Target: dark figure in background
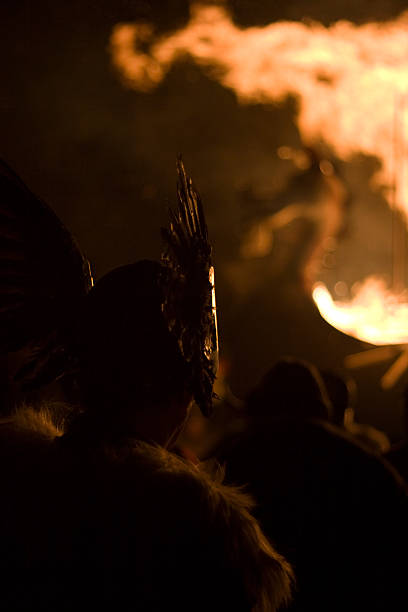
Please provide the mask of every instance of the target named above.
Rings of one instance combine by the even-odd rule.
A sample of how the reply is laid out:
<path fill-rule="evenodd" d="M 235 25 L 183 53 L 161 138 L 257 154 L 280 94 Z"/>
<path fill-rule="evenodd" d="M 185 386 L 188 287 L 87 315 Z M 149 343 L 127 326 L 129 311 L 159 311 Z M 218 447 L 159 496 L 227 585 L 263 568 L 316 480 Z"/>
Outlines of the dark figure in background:
<path fill-rule="evenodd" d="M 260 382 L 247 397 L 246 404 L 248 416 L 251 420 L 270 416 L 272 411 L 273 418 L 279 417 L 297 419 L 311 419 L 330 420 L 332 413 L 332 406 L 324 384 L 318 370 L 310 363 L 289 357 L 280 360 L 264 375 Z M 270 405 L 273 399 L 273 406 Z"/>
<path fill-rule="evenodd" d="M 145 261 L 113 270 L 92 287 L 89 268 L 69 235 L 47 206 L 37 200 L 7 167 L 1 169 L 0 298 L 7 307 L 1 311 L 0 349 L 21 351 L 22 364 L 15 378 L 23 388 L 41 390 L 42 386 L 63 377 L 70 396 L 79 405 L 54 412 L 52 406 L 24 408 L 2 421 L 0 428 L 1 535 L 0 564 L 0 608 L 5 611 L 38 612 L 107 610 L 151 612 L 162 610 L 196 611 L 225 610 L 273 612 L 289 598 L 292 569 L 270 545 L 250 513 L 251 501 L 234 488 L 228 488 L 193 465 L 166 450 L 177 437 L 194 399 L 206 415 L 211 407 L 217 348 L 210 249 L 199 198 L 179 161 L 179 207 L 164 235 L 166 246 L 161 263 Z M 7 299 L 13 286 L 17 297 Z"/>
<path fill-rule="evenodd" d="M 256 515 L 269 539 L 293 565 L 297 580 L 297 589 L 291 611 L 325 612 L 402 610 L 408 607 L 404 558 L 407 548 L 407 495 L 401 480 L 388 464 L 356 443 L 348 434 L 328 422 L 330 407 L 322 391 L 321 378 L 312 366 L 292 360 L 283 360 L 271 368 L 247 399 L 247 432 L 226 441 L 216 454 L 226 467 L 227 482 L 246 486 L 246 490 L 256 499 Z"/>
<path fill-rule="evenodd" d="M 388 436 L 382 431 L 367 423 L 360 423 L 355 420 L 355 412 L 354 407 L 356 400 L 357 390 L 355 381 L 350 377 L 331 370 L 323 370 L 320 373 L 332 405 L 332 422 L 345 430 L 350 434 L 361 444 L 369 450 L 382 454 L 386 453 L 390 448 L 390 442 Z"/>
<path fill-rule="evenodd" d="M 344 427 L 345 420 L 347 420 L 346 414 L 348 409 L 352 409 L 355 401 L 356 389 L 354 380 L 343 376 L 332 370 L 321 370 L 320 375 L 324 384 L 327 393 L 331 401 L 332 407 L 331 421 L 339 427 Z"/>
<path fill-rule="evenodd" d="M 403 414 L 405 438 L 399 442 L 394 444 L 385 455 L 385 457 L 398 471 L 408 484 L 408 386 L 405 386 L 402 399 L 403 405 Z"/>

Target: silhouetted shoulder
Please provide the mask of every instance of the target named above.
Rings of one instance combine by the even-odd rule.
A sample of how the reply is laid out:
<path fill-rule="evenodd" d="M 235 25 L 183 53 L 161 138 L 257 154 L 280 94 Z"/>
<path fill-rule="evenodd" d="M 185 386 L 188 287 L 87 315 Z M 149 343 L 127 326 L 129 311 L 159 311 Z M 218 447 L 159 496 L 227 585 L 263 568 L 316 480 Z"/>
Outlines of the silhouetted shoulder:
<path fill-rule="evenodd" d="M 150 611 L 169 609 L 204 611 L 233 609 L 239 611 L 274 611 L 289 598 L 292 575 L 291 567 L 268 543 L 250 512 L 251 501 L 237 489 L 228 487 L 204 471 L 161 448 L 141 441 L 127 440 L 120 445 L 96 444 L 90 446 L 61 443 L 51 421 L 38 415 L 27 414 L 3 425 L 5 437 L 11 441 L 8 450 L 3 446 L 2 480 L 7 480 L 6 495 L 9 504 L 2 508 L 3 539 L 5 543 L 1 565 L 8 576 L 23 576 L 28 585 L 24 595 L 14 589 L 12 595 L 22 607 L 28 596 L 40 602 L 42 610 L 50 610 L 62 599 L 67 609 L 86 610 L 109 606 L 113 609 Z M 45 592 L 50 603 L 42 601 Z"/>
<path fill-rule="evenodd" d="M 405 583 L 403 567 L 393 561 L 405 554 L 408 539 L 406 519 L 408 506 L 407 494 L 402 480 L 389 464 L 373 452 L 369 452 L 345 433 L 329 424 L 304 420 L 277 419 L 255 424 L 242 435 L 228 441 L 219 452 L 219 457 L 226 464 L 226 480 L 235 485 L 244 485 L 256 501 L 255 514 L 266 534 L 277 548 L 294 565 L 299 590 L 295 597 L 295 610 L 333 611 L 370 609 L 375 610 L 394 609 L 395 602 L 406 602 Z"/>
<path fill-rule="evenodd" d="M 175 558 L 187 578 L 187 591 L 198 589 L 201 593 L 201 605 L 224 610 L 233 604 L 233 609 L 275 610 L 290 599 L 291 584 L 293 580 L 292 570 L 285 560 L 271 547 L 251 514 L 252 500 L 239 489 L 222 484 L 221 477 L 216 478 L 198 466 L 189 463 L 160 447 L 137 441 L 118 450 L 106 449 L 108 459 L 120 467 L 120 481 L 127 480 L 125 489 L 132 484 L 148 493 L 141 503 L 139 496 L 135 497 L 135 514 L 142 512 L 147 530 L 159 531 L 160 547 L 170 550 L 169 567 L 173 566 Z M 206 596 L 203 592 L 202 575 L 211 575 L 211 585 L 206 585 Z"/>

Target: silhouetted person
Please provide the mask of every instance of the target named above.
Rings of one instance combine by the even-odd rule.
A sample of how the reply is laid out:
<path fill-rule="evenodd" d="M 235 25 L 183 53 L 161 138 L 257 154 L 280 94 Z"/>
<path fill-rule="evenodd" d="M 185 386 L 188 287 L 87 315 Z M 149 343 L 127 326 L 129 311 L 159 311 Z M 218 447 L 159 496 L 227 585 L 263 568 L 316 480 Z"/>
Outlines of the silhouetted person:
<path fill-rule="evenodd" d="M 407 502 L 406 491 L 397 475 L 388 464 L 356 443 L 349 435 L 327 421 L 327 406 L 320 393 L 320 381 L 306 364 L 285 360 L 272 367 L 247 399 L 248 427 L 246 433 L 226 441 L 217 454 L 220 461 L 225 462 L 227 479 L 231 483 L 242 485 L 255 497 L 257 517 L 270 540 L 293 565 L 297 579 L 297 589 L 291 611 L 325 611 L 399 610 L 407 607 L 408 597 L 405 587 L 405 564 L 397 560 L 403 559 L 407 549 Z"/>
<path fill-rule="evenodd" d="M 0 310 L 0 348 L 25 347 L 27 342 L 35 343 L 27 353 L 31 359 L 20 371 L 21 384 L 37 387 L 64 375 L 71 396 L 79 405 L 56 410 L 52 406 L 23 408 L 0 423 L 0 478 L 2 497 L 0 508 L 0 608 L 6 611 L 39 612 L 107 610 L 153 612 L 164 610 L 192 611 L 227 610 L 273 612 L 289 598 L 292 571 L 285 560 L 272 549 L 250 512 L 251 501 L 235 489 L 225 487 L 201 469 L 168 451 L 182 427 L 194 398 L 205 414 L 211 407 L 218 347 L 217 343 L 210 250 L 199 198 L 179 161 L 179 207 L 164 235 L 168 247 L 160 263 L 145 261 L 115 269 L 92 286 L 82 258 L 52 212 L 32 196 L 13 174 L 0 175 L 8 189 L 2 203 L 21 235 L 14 246 L 25 275 L 15 274 L 14 259 L 0 265 L 0 297 L 5 291 L 4 271 L 23 296 L 23 307 L 10 307 L 6 320 Z M 63 278 L 69 272 L 81 291 L 71 297 Z M 38 285 L 26 273 L 37 264 Z M 34 262 L 27 257 L 28 245 L 37 258 Z M 66 240 L 67 251 L 53 251 Z M 50 275 L 42 273 L 41 257 Z M 29 232 L 39 231 L 40 241 Z M 33 243 L 23 243 L 28 234 Z"/>
<path fill-rule="evenodd" d="M 403 407 L 404 439 L 394 444 L 389 451 L 385 454 L 385 458 L 395 467 L 408 484 L 408 386 L 405 386 L 402 397 Z"/>
<path fill-rule="evenodd" d="M 332 412 L 331 421 L 340 427 L 344 427 L 345 417 L 346 411 L 354 405 L 356 390 L 354 380 L 345 377 L 332 370 L 321 370 L 320 374 L 332 405 Z"/>
<path fill-rule="evenodd" d="M 344 429 L 354 437 L 359 442 L 369 450 L 382 454 L 388 451 L 390 447 L 390 442 L 387 435 L 377 428 L 369 424 L 364 423 L 360 423 L 355 420 L 355 413 L 354 406 L 356 401 L 357 391 L 355 382 L 352 378 L 331 370 L 322 370 L 321 375 L 333 408 L 332 420 L 335 424 Z"/>
<path fill-rule="evenodd" d="M 311 363 L 288 357 L 278 361 L 263 377 L 260 382 L 249 394 L 246 401 L 247 414 L 251 418 L 258 418 L 269 417 L 271 410 L 274 417 L 283 417 L 307 419 L 311 418 L 327 420 L 331 417 L 332 407 L 319 371 Z M 270 406 L 273 399 L 273 407 Z"/>

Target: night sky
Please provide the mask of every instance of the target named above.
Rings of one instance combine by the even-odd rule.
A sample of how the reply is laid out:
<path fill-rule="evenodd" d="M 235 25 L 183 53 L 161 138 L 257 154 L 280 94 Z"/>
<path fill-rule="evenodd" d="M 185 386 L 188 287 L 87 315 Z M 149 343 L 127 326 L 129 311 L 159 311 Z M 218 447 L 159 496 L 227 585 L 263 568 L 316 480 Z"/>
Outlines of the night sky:
<path fill-rule="evenodd" d="M 143 20 L 155 24 L 158 33 L 181 28 L 189 19 L 189 1 L 72 0 L 68 1 L 22 0 L 0 4 L 1 26 L 0 154 L 36 193 L 49 203 L 75 236 L 92 263 L 96 279 L 113 267 L 144 258 L 160 257 L 160 226 L 166 223 L 168 205 L 175 202 L 175 159 L 179 151 L 202 196 L 215 251 L 220 329 L 223 354 L 230 364 L 229 379 L 234 391 L 241 396 L 273 360 L 285 353 L 311 360 L 319 366 L 341 368 L 345 356 L 368 346 L 334 331 L 319 316 L 309 296 L 290 278 L 281 278 L 269 260 L 242 263 L 237 255 L 244 221 L 248 214 L 248 192 L 266 200 L 282 189 L 293 168 L 276 156 L 276 149 L 283 145 L 300 146 L 301 140 L 294 121 L 296 105 L 292 98 L 281 105 L 239 105 L 233 92 L 222 87 L 187 58 L 175 63 L 162 83 L 149 94 L 126 89 L 111 64 L 108 46 L 112 29 L 117 23 Z M 332 1 L 325 6 L 317 1 L 277 3 L 258 0 L 230 0 L 227 4 L 239 26 L 265 25 L 274 21 L 311 19 L 327 25 L 342 18 L 359 23 L 395 18 L 407 7 L 401 0 Z M 392 392 L 382 392 L 377 381 L 392 361 L 356 372 L 359 391 L 358 415 L 360 419 L 385 428 L 394 439 L 401 433 L 401 416 L 398 398 L 408 377 L 402 378 Z M 376 161 L 363 158 L 343 168 L 354 196 L 384 215 L 384 202 L 370 190 L 369 183 Z M 371 265 L 386 247 L 382 245 L 369 259 Z"/>

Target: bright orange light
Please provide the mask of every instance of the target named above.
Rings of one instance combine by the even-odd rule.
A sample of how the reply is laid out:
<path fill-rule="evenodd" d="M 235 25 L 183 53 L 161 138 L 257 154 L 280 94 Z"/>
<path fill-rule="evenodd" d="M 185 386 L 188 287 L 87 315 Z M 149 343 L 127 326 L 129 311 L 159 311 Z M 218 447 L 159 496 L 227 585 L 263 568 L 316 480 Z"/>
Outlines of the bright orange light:
<path fill-rule="evenodd" d="M 408 168 L 408 151 L 402 135 L 396 160 L 396 133 L 403 133 L 408 123 L 408 11 L 390 22 L 359 25 L 342 20 L 328 27 L 315 22 L 311 23 L 281 21 L 262 27 L 241 28 L 236 25 L 225 7 L 192 4 L 190 22 L 183 29 L 161 36 L 155 36 L 153 26 L 143 23 L 118 24 L 112 32 L 111 41 L 112 60 L 127 87 L 142 91 L 152 90 L 160 83 L 174 62 L 187 55 L 205 70 L 209 76 L 235 92 L 240 104 L 282 102 L 290 94 L 298 99 L 297 123 L 304 142 L 312 146 L 321 139 L 330 145 L 339 157 L 346 160 L 358 153 L 379 157 L 382 166 L 375 178 L 377 184 L 385 187 L 391 197 L 391 187 L 395 190 L 392 203 L 408 214 L 408 184 L 403 175 L 404 168 Z M 323 317 L 335 327 L 364 341 L 376 344 L 408 343 L 408 304 L 387 290 L 383 282 L 369 277 L 351 302 L 333 301 L 325 286 L 317 285 L 312 294 Z M 297 205 L 267 219 L 264 225 L 255 228 L 243 248 L 243 255 L 249 257 L 264 255 L 272 246 L 272 230 L 300 212 Z"/>
<path fill-rule="evenodd" d="M 351 301 L 334 301 L 324 284 L 320 283 L 316 284 L 313 290 L 313 298 L 321 314 L 326 321 L 338 329 L 363 341 L 377 345 L 402 344 L 408 344 L 408 310 L 407 295 L 404 300 L 387 289 L 384 280 L 374 277 L 368 277 L 362 284 Z"/>
<path fill-rule="evenodd" d="M 146 92 L 157 86 L 175 61 L 187 55 L 223 85 L 233 90 L 241 103 L 281 102 L 289 95 L 295 95 L 299 100 L 298 125 L 305 142 L 311 144 L 321 139 L 331 145 L 340 158 L 346 159 L 358 152 L 379 157 L 384 167 L 376 179 L 389 186 L 394 172 L 393 159 L 395 107 L 408 92 L 408 12 L 389 22 L 358 25 L 342 20 L 326 28 L 319 23 L 277 22 L 264 27 L 241 28 L 234 24 L 225 7 L 192 4 L 190 21 L 184 28 L 167 35 L 155 37 L 153 27 L 145 23 L 116 24 L 111 37 L 112 60 L 127 87 Z M 407 186 L 399 180 L 397 199 L 400 206 L 408 210 Z M 408 116 L 408 105 L 405 105 L 400 121 L 402 130 Z M 150 44 L 148 52 L 142 51 L 141 44 Z M 406 158 L 407 150 L 400 152 Z"/>

